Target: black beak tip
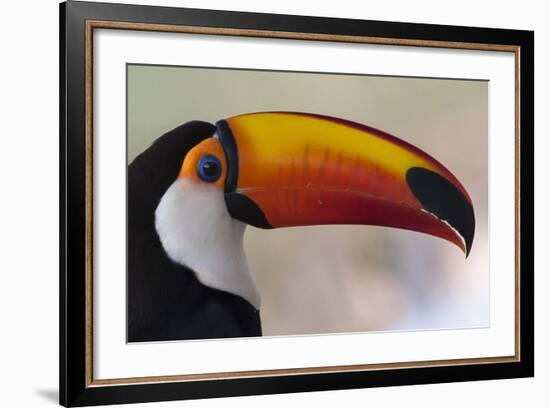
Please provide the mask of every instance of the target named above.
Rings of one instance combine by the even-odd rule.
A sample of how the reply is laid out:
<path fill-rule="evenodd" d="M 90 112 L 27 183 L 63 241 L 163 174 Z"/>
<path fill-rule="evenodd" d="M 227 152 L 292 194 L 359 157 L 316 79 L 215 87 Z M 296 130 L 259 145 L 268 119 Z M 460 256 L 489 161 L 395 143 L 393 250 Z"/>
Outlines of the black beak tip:
<path fill-rule="evenodd" d="M 473 243 L 475 228 L 475 217 L 473 208 L 470 202 L 459 189 L 448 180 L 442 176 L 430 170 L 419 167 L 413 167 L 407 171 L 406 178 L 407 183 L 413 194 L 420 202 L 425 210 L 436 216 L 447 223 L 458 232 L 465 242 L 466 258 L 470 253 Z"/>
<path fill-rule="evenodd" d="M 468 240 L 465 240 L 466 246 L 466 258 L 468 257 L 471 251 L 474 238 L 475 222 L 475 220 L 473 220 L 473 227 L 472 231 L 471 236 Z"/>

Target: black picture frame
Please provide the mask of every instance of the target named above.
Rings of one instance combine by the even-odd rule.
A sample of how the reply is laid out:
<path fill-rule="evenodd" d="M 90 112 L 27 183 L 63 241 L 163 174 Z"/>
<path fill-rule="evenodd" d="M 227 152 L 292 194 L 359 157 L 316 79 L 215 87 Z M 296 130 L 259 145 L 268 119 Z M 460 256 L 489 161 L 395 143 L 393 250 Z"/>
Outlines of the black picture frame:
<path fill-rule="evenodd" d="M 60 5 L 60 269 L 60 403 L 65 406 L 79 406 L 298 392 L 526 377 L 534 376 L 534 105 L 534 32 L 528 31 L 311 17 L 114 4 L 68 1 Z M 350 36 L 417 41 L 494 45 L 516 48 L 519 67 L 517 105 L 517 129 L 521 137 L 521 145 L 517 148 L 516 167 L 520 170 L 516 198 L 521 204 L 516 234 L 520 250 L 516 265 L 519 269 L 517 307 L 519 314 L 517 333 L 519 337 L 518 358 L 514 361 L 480 364 L 472 363 L 375 370 L 317 373 L 223 379 L 130 384 L 94 384 L 87 369 L 88 347 L 87 309 L 90 301 L 87 286 L 86 266 L 87 248 L 86 228 L 87 222 L 86 155 L 90 154 L 86 142 L 87 121 L 86 110 L 86 54 L 87 50 L 86 33 L 88 21 L 100 21 L 201 27 L 332 36 Z"/>

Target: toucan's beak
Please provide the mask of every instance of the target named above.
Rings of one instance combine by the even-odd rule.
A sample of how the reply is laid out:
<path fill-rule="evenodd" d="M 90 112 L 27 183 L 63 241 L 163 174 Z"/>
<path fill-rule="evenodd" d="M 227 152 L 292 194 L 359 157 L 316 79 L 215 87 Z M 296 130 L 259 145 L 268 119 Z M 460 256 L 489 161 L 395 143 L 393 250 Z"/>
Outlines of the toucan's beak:
<path fill-rule="evenodd" d="M 283 112 L 270 112 L 241 115 L 217 122 L 217 133 L 225 152 L 227 161 L 227 176 L 225 186 L 225 196 L 228 210 L 234 218 L 261 228 L 271 228 L 326 224 L 365 224 L 395 227 L 427 233 L 451 241 L 468 254 L 474 237 L 475 221 L 472 201 L 463 186 L 446 168 L 424 152 L 405 142 L 381 131 L 359 124 L 335 118 L 311 114 Z"/>

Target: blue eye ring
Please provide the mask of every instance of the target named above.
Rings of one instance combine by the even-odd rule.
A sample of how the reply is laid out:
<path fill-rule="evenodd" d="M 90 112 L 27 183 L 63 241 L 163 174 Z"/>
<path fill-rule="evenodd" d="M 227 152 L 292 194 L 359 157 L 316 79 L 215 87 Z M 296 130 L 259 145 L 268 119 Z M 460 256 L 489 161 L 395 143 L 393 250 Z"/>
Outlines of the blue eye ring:
<path fill-rule="evenodd" d="M 204 155 L 199 161 L 197 165 L 197 174 L 201 180 L 210 183 L 217 181 L 220 177 L 222 172 L 222 166 L 220 160 L 216 157 L 212 155 Z"/>

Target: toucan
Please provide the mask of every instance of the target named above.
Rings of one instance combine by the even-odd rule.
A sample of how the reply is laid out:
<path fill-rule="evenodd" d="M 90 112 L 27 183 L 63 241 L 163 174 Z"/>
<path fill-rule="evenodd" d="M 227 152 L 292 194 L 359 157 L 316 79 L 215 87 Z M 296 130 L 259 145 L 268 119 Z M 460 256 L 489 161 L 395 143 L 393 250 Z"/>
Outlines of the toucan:
<path fill-rule="evenodd" d="M 128 200 L 127 341 L 132 342 L 262 336 L 260 313 L 260 295 L 243 249 L 243 236 L 247 225 L 265 229 L 326 224 L 353 224 L 387 226 L 421 232 L 450 241 L 469 255 L 474 237 L 475 220 L 472 200 L 463 186 L 453 174 L 431 156 L 408 143 L 380 130 L 347 120 L 312 113 L 290 112 L 258 112 L 239 115 L 215 122 L 191 121 L 181 125 L 159 137 L 128 165 Z"/>

